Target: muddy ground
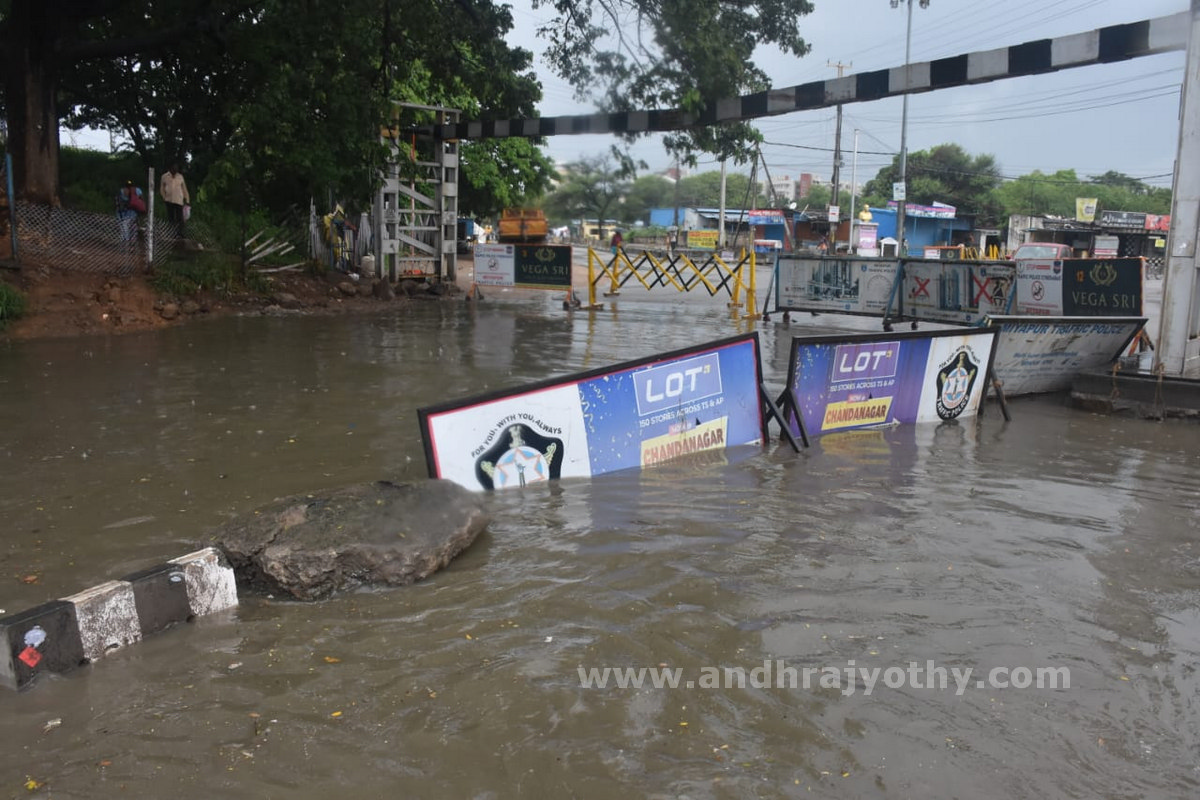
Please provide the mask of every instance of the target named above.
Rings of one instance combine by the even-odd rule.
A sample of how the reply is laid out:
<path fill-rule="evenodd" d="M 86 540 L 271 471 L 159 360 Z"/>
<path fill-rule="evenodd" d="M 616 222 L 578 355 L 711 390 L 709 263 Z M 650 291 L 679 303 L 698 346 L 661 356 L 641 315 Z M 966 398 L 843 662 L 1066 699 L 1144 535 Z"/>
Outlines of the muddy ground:
<path fill-rule="evenodd" d="M 321 276 L 304 273 L 281 273 L 269 276 L 270 290 L 266 294 L 205 292 L 191 297 L 173 297 L 156 291 L 145 274 L 122 277 L 25 265 L 20 268 L 8 263 L 0 266 L 0 279 L 17 287 L 27 297 L 25 314 L 0 331 L 0 341 L 15 341 L 42 338 L 105 335 L 158 329 L 223 315 L 272 313 L 316 315 L 383 311 L 401 304 L 421 301 L 407 296 L 397 284 L 393 297 L 377 297 L 368 281 L 349 282 L 346 275 Z M 444 297 L 462 299 L 458 287 L 448 287 L 453 291 Z M 417 294 L 426 294 L 427 286 L 421 285 Z"/>

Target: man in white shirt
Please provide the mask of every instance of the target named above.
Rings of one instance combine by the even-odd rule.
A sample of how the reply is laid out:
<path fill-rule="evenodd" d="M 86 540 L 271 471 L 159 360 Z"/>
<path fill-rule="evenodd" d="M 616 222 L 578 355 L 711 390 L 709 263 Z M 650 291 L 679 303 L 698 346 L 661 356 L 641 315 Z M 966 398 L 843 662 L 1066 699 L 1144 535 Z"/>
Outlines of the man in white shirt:
<path fill-rule="evenodd" d="M 163 173 L 160 184 L 160 193 L 167 209 L 167 221 L 176 228 L 179 238 L 184 238 L 184 219 L 183 208 L 185 204 L 190 204 L 190 196 L 183 176 L 179 171 L 177 164 L 172 164 L 167 172 Z"/>

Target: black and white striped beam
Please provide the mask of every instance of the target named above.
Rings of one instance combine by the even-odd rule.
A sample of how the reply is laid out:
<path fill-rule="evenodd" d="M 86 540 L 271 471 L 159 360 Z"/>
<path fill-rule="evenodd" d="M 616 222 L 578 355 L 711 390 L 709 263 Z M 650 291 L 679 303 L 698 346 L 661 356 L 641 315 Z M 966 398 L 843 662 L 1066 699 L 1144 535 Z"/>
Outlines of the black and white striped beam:
<path fill-rule="evenodd" d="M 217 549 L 206 548 L 56 601 L 52 601 L 23 612 L 0 616 L 0 683 L 15 689 L 24 688 L 41 673 L 62 673 L 98 659 L 111 652 L 175 624 L 238 605 L 234 572 Z"/>
<path fill-rule="evenodd" d="M 718 123 L 742 121 L 801 111 L 1050 72 L 1096 64 L 1116 62 L 1186 48 L 1190 22 L 1190 11 L 1170 16 L 1101 28 L 1093 31 L 994 49 L 804 84 L 721 100 L 698 114 L 675 109 L 469 122 L 419 127 L 416 133 L 441 139 L 481 139 L 567 135 L 665 132 Z"/>

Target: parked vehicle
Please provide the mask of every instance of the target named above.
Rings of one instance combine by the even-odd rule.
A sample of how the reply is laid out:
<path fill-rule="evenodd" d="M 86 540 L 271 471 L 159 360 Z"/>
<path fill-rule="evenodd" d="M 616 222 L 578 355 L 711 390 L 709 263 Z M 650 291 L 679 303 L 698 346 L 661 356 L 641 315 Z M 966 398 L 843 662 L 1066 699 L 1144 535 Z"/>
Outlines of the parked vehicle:
<path fill-rule="evenodd" d="M 1045 242 L 1027 242 L 1019 246 L 1013 256 L 1013 260 L 1028 260 L 1051 261 L 1073 258 L 1073 250 L 1068 244 Z"/>
<path fill-rule="evenodd" d="M 502 243 L 509 242 L 545 242 L 549 234 L 548 224 L 543 212 L 539 209 L 510 208 L 503 211 L 498 228 L 498 241 Z"/>
<path fill-rule="evenodd" d="M 473 220 L 466 218 L 459 218 L 457 221 L 456 236 L 456 248 L 458 254 L 469 254 L 473 249 L 477 236 L 477 225 Z"/>

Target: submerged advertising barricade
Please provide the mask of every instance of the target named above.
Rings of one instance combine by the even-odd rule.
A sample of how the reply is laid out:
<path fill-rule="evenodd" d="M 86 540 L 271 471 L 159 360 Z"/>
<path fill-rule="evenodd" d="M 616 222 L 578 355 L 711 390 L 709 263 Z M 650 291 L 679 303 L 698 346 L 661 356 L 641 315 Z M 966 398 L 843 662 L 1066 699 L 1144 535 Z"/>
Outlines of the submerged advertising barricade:
<path fill-rule="evenodd" d="M 988 320 L 1001 328 L 994 361 L 994 374 L 1002 383 L 1004 392 L 1010 395 L 1034 394 L 1064 390 L 1070 387 L 1072 378 L 1082 372 L 1102 367 L 1115 361 L 1125 351 L 1147 322 L 1145 317 L 1057 317 L 996 315 Z"/>
<path fill-rule="evenodd" d="M 787 257 L 779 259 L 776 286 L 776 310 L 874 315 L 888 322 L 907 320 L 978 326 L 1000 321 L 996 373 L 1009 396 L 1066 389 L 1076 374 L 1112 363 L 1145 324 L 1142 314 L 1144 287 L 1144 260 L 1140 258 L 1108 259 L 1022 259 L 1015 262 L 904 259 Z"/>
<path fill-rule="evenodd" d="M 794 432 L 813 436 L 831 432 L 893 424 L 947 421 L 976 415 L 983 397 L 999 328 L 990 328 L 874 335 L 803 337 L 793 339 L 784 403 L 786 416 Z"/>
<path fill-rule="evenodd" d="M 473 491 L 509 488 L 561 478 L 594 476 L 617 470 L 643 467 L 694 453 L 762 443 L 766 440 L 764 413 L 760 397 L 761 372 L 758 334 L 750 334 L 485 396 L 456 401 L 418 411 L 430 477 L 449 479 Z"/>
<path fill-rule="evenodd" d="M 978 324 L 990 315 L 1017 314 L 1064 316 L 1137 316 L 1143 312 L 1143 258 L 1028 260 L 1014 262 L 969 260 L 891 259 L 848 257 L 829 258 L 796 256 L 779 258 L 776 279 L 776 310 L 826 312 L 877 316 L 892 319 Z"/>

